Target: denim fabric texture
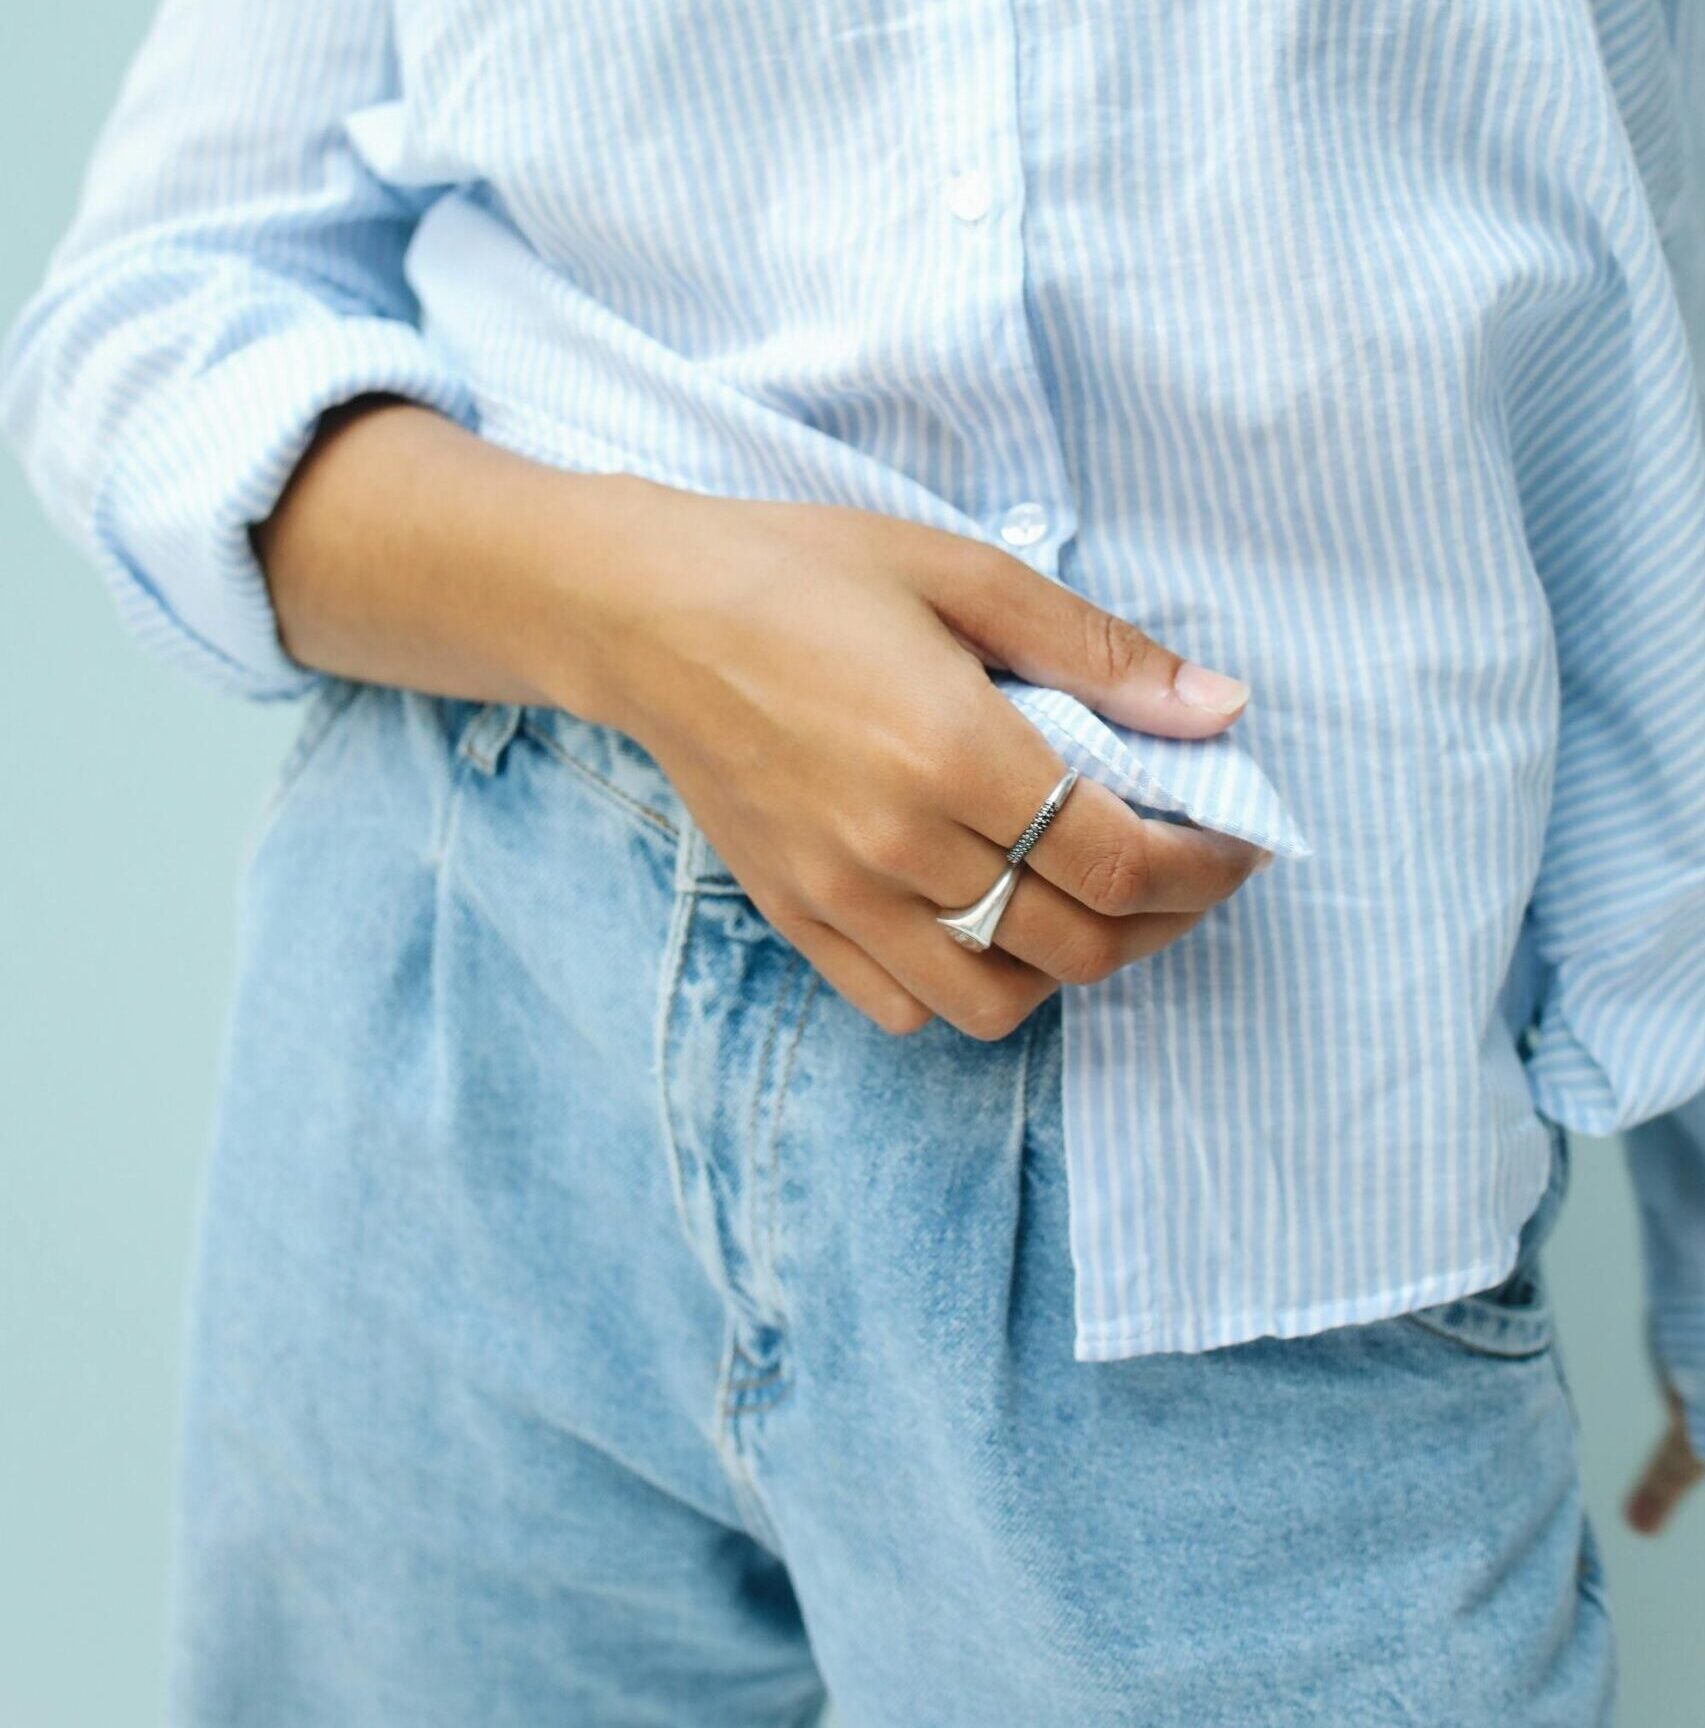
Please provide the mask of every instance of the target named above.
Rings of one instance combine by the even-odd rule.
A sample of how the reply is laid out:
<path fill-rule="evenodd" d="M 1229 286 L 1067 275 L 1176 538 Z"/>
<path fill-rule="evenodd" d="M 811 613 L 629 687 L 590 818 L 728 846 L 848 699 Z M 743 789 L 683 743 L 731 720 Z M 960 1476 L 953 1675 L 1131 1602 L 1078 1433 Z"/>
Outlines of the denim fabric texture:
<path fill-rule="evenodd" d="M 175 1588 L 174 1720 L 181 1724 L 765 1727 L 812 1722 L 828 1694 L 841 1728 L 1181 1728 L 1580 1727 L 1609 1720 L 1614 1647 L 1538 1255 L 1567 1172 L 1561 1151 L 1508 1283 L 1432 1309 L 1302 1337 L 1096 1363 L 1074 1360 L 1058 997 L 1000 1043 L 977 1043 L 941 1023 L 892 1039 L 840 1001 L 754 908 L 637 744 L 554 711 L 465 703 L 333 682 L 318 691 L 255 837 L 196 1282 Z"/>

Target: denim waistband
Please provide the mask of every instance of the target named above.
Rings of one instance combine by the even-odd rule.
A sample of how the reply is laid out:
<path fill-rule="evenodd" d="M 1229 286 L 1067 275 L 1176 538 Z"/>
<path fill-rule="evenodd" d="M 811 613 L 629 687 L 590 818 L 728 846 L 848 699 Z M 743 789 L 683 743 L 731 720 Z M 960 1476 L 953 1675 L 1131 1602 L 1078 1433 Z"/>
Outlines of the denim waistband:
<path fill-rule="evenodd" d="M 541 745 L 562 762 L 643 811 L 672 836 L 677 849 L 676 879 L 679 886 L 706 890 L 739 890 L 736 878 L 698 826 L 654 757 L 632 738 L 618 730 L 550 706 L 481 702 L 455 698 L 423 698 L 438 707 L 446 734 L 457 754 L 483 772 L 494 773 L 511 741 L 522 734 Z"/>

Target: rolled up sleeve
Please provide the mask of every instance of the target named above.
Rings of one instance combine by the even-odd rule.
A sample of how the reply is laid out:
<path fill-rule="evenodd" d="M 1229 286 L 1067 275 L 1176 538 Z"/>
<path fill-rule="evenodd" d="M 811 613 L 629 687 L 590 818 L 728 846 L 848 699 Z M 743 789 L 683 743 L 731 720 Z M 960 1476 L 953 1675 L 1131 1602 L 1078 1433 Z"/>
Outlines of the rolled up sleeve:
<path fill-rule="evenodd" d="M 51 516 L 105 575 L 124 619 L 147 644 L 215 685 L 257 698 L 297 696 L 317 679 L 285 654 L 249 530 L 269 514 L 327 409 L 371 392 L 413 399 L 473 427 L 477 414 L 456 369 L 421 332 L 403 267 L 408 240 L 433 189 L 398 189 L 375 178 L 351 147 L 344 125 L 351 112 L 388 97 L 397 82 L 388 8 L 381 0 L 166 0 L 133 61 L 89 164 L 74 219 L 0 350 L 0 424 Z"/>

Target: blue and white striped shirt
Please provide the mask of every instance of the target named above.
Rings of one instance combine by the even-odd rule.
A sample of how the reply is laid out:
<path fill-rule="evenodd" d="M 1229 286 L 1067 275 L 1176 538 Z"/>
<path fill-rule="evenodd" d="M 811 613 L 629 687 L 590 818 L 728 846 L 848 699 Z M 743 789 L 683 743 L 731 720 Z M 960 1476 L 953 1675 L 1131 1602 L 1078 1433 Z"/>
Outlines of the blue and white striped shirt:
<path fill-rule="evenodd" d="M 74 224 L 4 350 L 3 419 L 50 508 L 96 559 L 137 631 L 219 684 L 260 697 L 299 694 L 314 680 L 282 654 L 250 541 L 327 405 L 373 389 L 409 394 L 537 460 L 720 493 L 857 504 L 991 540 L 1191 655 L 1248 678 L 1255 698 L 1230 738 L 1202 746 L 1122 734 L 1058 692 L 1006 687 L 1071 759 L 1134 799 L 1266 842 L 1281 861 L 1161 956 L 1066 996 L 1067 1121 L 1078 1357 L 1197 1349 L 1387 1316 L 1496 1282 L 1547 1177 L 1548 1119 L 1597 1133 L 1662 1115 L 1705 1086 L 1705 450 L 1688 334 L 1705 238 L 1686 104 L 1705 100 L 1693 22 L 1667 0 L 1223 0 L 1137 6 L 1079 0 L 166 0 L 100 144 Z M 1670 1337 L 1705 1351 L 1705 1206 L 1660 1209 Z M 1703 1155 L 1679 1128 L 1661 1174 Z"/>

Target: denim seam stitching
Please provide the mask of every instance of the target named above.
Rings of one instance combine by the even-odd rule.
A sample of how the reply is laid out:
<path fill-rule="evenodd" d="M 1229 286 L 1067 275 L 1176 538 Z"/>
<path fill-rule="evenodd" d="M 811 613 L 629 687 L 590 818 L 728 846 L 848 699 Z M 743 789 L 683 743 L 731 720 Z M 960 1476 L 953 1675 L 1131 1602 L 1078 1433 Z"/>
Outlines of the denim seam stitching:
<path fill-rule="evenodd" d="M 772 1384 L 788 1372 L 785 1364 L 779 1363 L 774 1366 L 756 1375 L 738 1379 L 727 1379 L 724 1383 L 725 1392 L 744 1391 Z"/>
<path fill-rule="evenodd" d="M 672 841 L 679 841 L 680 829 L 657 811 L 633 797 L 568 751 L 541 726 L 523 717 L 518 728 L 552 755 L 554 759 L 582 778 L 611 804 L 623 813 L 652 827 Z"/>
<path fill-rule="evenodd" d="M 812 968 L 808 973 L 778 1082 L 775 1108 L 771 1119 L 766 1173 L 765 1272 L 778 1313 L 782 1306 L 780 1284 L 776 1261 L 777 1217 L 779 1206 L 779 1143 L 786 1098 L 809 1013 L 821 982 L 821 974 Z"/>
<path fill-rule="evenodd" d="M 1040 1036 L 1041 1014 L 1032 1014 L 1027 1022 L 1014 1090 L 1012 1134 L 1015 1184 L 1017 1191 L 1014 1230 L 1022 1225 L 1025 1199 L 1026 1153 L 1029 1136 L 1029 1114 L 1031 1087 L 1031 1070 Z M 1009 1338 L 1012 1332 L 1014 1295 L 1019 1277 L 1019 1256 L 1016 1246 L 1011 1258 L 1006 1307 L 1006 1332 Z"/>
<path fill-rule="evenodd" d="M 663 957 L 654 1038 L 655 1061 L 661 1133 L 678 1222 L 684 1240 L 691 1248 L 692 1232 L 685 1191 L 681 1146 L 675 1131 L 669 1075 L 669 1038 L 677 995 L 685 968 L 685 954 L 697 904 L 693 895 L 679 894 L 673 908 Z"/>
<path fill-rule="evenodd" d="M 751 1535 L 779 1557 L 781 1553 L 781 1537 L 764 1503 L 745 1447 L 738 1418 L 744 1415 L 757 1415 L 772 1407 L 779 1392 L 746 1401 L 731 1396 L 736 1361 L 742 1357 L 735 1322 L 730 1315 L 726 1330 L 726 1341 L 719 1366 L 716 1405 L 720 1424 L 715 1437 L 717 1453 L 736 1503 Z"/>
<path fill-rule="evenodd" d="M 757 1152 L 762 1142 L 761 1114 L 772 1058 L 787 999 L 786 989 L 777 989 L 758 1061 L 755 1067 L 746 1130 L 746 1151 L 749 1163 L 749 1177 L 746 1209 L 748 1242 L 752 1253 L 756 1254 L 757 1206 L 761 1160 Z M 780 1101 L 778 1096 L 775 1107 L 779 1113 Z"/>
<path fill-rule="evenodd" d="M 674 1126 L 672 1095 L 669 1082 L 669 1042 L 698 896 L 685 890 L 677 894 L 663 960 L 658 1009 L 652 1034 L 661 1130 L 680 1230 L 689 1249 L 703 1261 L 695 1237 L 687 1200 L 683 1148 Z M 715 1160 L 694 1159 L 695 1167 L 709 1190 L 715 1216 L 731 1215 L 731 1196 Z M 706 1274 L 713 1287 L 721 1292 L 715 1275 L 707 1265 Z M 724 1265 L 722 1275 L 726 1278 L 728 1270 Z"/>

